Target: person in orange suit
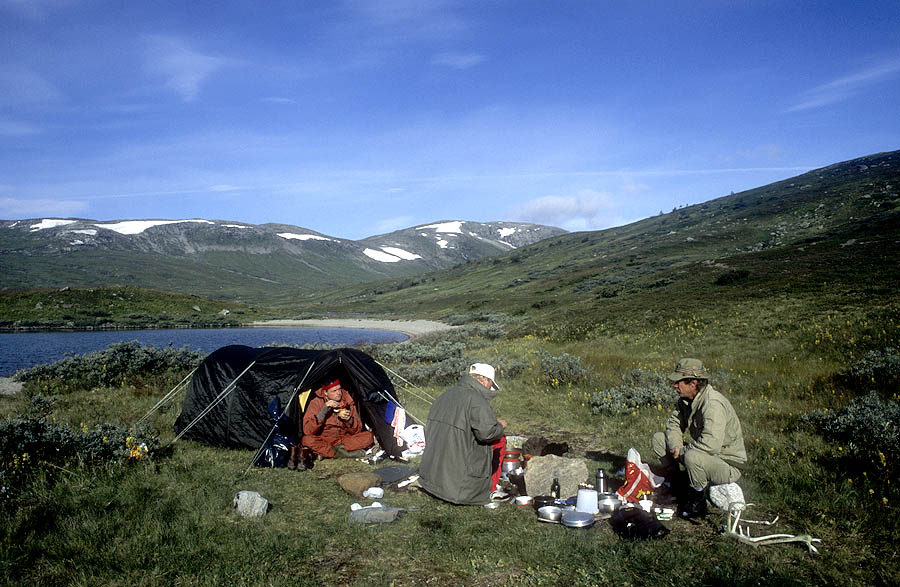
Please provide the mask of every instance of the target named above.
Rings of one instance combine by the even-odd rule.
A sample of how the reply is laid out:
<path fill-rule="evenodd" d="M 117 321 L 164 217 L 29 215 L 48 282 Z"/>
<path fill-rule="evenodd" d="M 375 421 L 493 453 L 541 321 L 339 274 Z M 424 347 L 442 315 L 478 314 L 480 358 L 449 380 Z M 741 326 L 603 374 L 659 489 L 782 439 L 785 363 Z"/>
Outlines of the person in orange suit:
<path fill-rule="evenodd" d="M 342 388 L 340 380 L 336 378 L 327 382 L 315 392 L 315 396 L 309 403 L 304 413 L 302 424 L 303 437 L 301 444 L 323 458 L 345 457 L 360 457 L 364 455 L 364 450 L 374 445 L 374 437 L 371 431 L 365 430 L 354 402 L 348 392 Z"/>

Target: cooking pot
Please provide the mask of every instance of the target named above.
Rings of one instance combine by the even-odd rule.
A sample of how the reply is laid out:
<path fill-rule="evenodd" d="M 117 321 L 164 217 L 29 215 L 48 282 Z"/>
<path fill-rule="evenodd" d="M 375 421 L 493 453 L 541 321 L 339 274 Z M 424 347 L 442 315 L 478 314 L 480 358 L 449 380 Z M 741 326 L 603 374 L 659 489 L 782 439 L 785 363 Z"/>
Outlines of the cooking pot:
<path fill-rule="evenodd" d="M 620 508 L 622 504 L 621 500 L 619 498 L 617 493 L 612 492 L 610 493 L 602 493 L 598 495 L 598 511 L 602 514 L 611 514 Z"/>
<path fill-rule="evenodd" d="M 516 506 L 521 507 L 531 505 L 533 504 L 533 497 L 525 495 L 523 496 L 516 496 L 515 501 Z"/>
<path fill-rule="evenodd" d="M 537 510 L 538 519 L 543 522 L 548 522 L 559 523 L 563 512 L 559 507 L 553 506 L 544 506 Z"/>
<path fill-rule="evenodd" d="M 572 511 L 562 512 L 561 520 L 563 525 L 572 528 L 588 528 L 592 526 L 595 520 L 592 514 L 584 512 Z"/>
<path fill-rule="evenodd" d="M 537 496 L 533 498 L 533 504 L 536 509 L 546 506 L 551 506 L 556 505 L 556 500 L 551 496 Z"/>

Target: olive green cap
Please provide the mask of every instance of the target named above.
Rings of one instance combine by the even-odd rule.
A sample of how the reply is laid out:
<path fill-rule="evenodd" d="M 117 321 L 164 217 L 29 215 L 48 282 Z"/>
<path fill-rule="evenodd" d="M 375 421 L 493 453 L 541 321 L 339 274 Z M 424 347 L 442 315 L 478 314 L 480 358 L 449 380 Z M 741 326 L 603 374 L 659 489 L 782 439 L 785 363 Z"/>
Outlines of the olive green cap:
<path fill-rule="evenodd" d="M 691 358 L 682 358 L 676 365 L 674 371 L 666 377 L 673 383 L 686 379 L 709 379 L 708 373 L 700 360 Z"/>

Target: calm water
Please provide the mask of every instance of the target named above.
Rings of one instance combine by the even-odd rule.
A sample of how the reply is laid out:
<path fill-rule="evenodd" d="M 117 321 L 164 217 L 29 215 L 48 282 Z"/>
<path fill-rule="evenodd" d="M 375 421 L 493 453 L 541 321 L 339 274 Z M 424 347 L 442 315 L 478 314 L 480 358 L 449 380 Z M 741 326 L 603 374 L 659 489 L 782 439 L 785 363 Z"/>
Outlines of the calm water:
<path fill-rule="evenodd" d="M 163 347 L 170 345 L 179 348 L 185 347 L 206 353 L 230 344 L 239 344 L 256 347 L 272 344 L 302 345 L 313 343 L 325 343 L 342 346 L 352 346 L 361 344 L 404 341 L 408 336 L 398 332 L 364 329 L 323 329 L 234 328 L 230 329 L 193 329 L 59 332 L 0 333 L 0 376 L 9 376 L 19 369 L 28 368 L 38 364 L 52 363 L 72 354 L 78 355 L 104 349 L 112 343 L 137 340 L 144 345 Z"/>

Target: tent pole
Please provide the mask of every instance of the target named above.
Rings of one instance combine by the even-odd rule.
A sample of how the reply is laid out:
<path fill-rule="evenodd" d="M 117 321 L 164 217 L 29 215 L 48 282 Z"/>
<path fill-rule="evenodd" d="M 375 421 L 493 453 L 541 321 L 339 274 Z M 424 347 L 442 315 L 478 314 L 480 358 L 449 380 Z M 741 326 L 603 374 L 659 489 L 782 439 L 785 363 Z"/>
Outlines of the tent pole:
<path fill-rule="evenodd" d="M 213 400 L 194 420 L 171 441 L 166 447 L 170 446 L 178 440 L 198 422 L 217 406 L 236 386 L 237 381 L 257 362 L 254 360 Z"/>
<path fill-rule="evenodd" d="M 315 362 L 312 362 L 309 367 L 306 373 L 298 385 L 294 389 L 292 394 L 281 413 L 275 421 L 275 423 L 261 446 L 251 461 L 248 467 L 243 473 L 242 477 L 247 474 L 256 462 L 263 451 L 266 444 L 276 429 L 281 418 L 287 410 L 294 398 L 302 387 L 305 381 L 315 364 Z"/>
<path fill-rule="evenodd" d="M 165 396 L 157 402 L 157 404 L 146 413 L 134 426 L 135 428 L 139 426 L 153 414 L 157 410 L 165 404 L 168 403 L 186 382 L 196 371 L 200 367 L 195 367 L 192 371 Z"/>

